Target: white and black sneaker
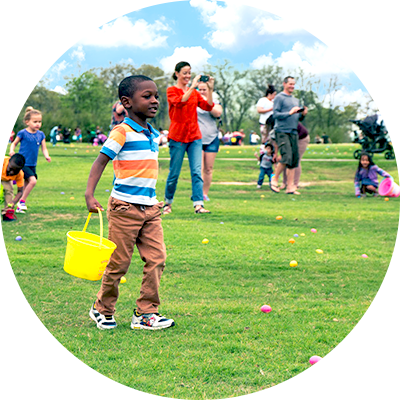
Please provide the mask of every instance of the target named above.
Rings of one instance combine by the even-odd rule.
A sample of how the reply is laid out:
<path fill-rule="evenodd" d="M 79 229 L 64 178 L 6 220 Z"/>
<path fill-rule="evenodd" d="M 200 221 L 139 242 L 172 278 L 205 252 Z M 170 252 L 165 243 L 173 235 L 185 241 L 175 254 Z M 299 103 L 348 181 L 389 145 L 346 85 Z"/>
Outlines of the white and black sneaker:
<path fill-rule="evenodd" d="M 132 329 L 140 329 L 157 330 L 171 327 L 175 325 L 174 319 L 169 319 L 157 313 L 142 314 L 138 313 L 135 308 L 132 319 L 131 326 Z"/>
<path fill-rule="evenodd" d="M 90 310 L 89 315 L 92 320 L 96 322 L 98 328 L 103 330 L 116 328 L 117 325 L 115 320 L 113 316 L 112 315 L 108 316 L 102 314 L 97 311 L 95 307 L 94 302 Z"/>

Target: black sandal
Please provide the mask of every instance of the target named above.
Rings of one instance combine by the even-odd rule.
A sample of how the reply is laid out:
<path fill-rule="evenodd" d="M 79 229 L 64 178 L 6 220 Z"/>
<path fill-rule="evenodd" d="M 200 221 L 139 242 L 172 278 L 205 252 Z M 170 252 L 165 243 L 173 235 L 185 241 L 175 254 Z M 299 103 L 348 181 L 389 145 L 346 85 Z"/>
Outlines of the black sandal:
<path fill-rule="evenodd" d="M 195 208 L 195 213 L 198 214 L 209 214 L 212 212 L 208 210 L 207 210 L 202 206 L 200 207 L 196 209 Z"/>
<path fill-rule="evenodd" d="M 163 207 L 163 213 L 164 215 L 169 214 L 173 211 L 172 210 L 171 204 L 165 204 Z"/>

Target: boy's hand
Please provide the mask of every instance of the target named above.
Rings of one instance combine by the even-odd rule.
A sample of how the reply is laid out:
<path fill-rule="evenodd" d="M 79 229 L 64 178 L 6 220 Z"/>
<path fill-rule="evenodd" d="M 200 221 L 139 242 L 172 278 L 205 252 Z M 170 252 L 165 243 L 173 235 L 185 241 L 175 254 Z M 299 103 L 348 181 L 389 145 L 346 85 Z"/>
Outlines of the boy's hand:
<path fill-rule="evenodd" d="M 95 196 L 85 196 L 87 207 L 88 211 L 94 213 L 98 213 L 97 207 L 98 208 L 102 211 L 104 211 L 103 207 L 101 205 L 94 197 Z"/>
<path fill-rule="evenodd" d="M 49 156 L 47 157 L 45 157 L 47 161 L 47 162 L 51 162 L 51 157 Z"/>

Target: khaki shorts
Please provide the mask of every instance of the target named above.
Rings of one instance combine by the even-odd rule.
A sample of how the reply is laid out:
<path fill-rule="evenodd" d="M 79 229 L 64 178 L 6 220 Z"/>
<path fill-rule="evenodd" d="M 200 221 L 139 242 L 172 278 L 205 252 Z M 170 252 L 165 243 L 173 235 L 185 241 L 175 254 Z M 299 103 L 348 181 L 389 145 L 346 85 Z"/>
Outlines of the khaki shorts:
<path fill-rule="evenodd" d="M 276 139 L 281 157 L 280 163 L 285 164 L 287 168 L 291 169 L 298 167 L 299 163 L 298 140 L 298 133 L 296 132 L 287 133 L 281 132 L 276 131 Z"/>

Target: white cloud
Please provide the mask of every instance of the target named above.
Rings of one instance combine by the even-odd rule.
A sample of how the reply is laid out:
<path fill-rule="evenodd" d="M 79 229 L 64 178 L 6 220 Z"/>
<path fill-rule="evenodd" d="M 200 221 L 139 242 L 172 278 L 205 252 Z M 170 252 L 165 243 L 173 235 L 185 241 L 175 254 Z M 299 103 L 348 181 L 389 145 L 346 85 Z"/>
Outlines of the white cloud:
<path fill-rule="evenodd" d="M 293 46 L 291 50 L 281 53 L 281 55 L 275 58 L 270 52 L 268 56 L 264 55 L 261 55 L 250 64 L 254 68 L 259 68 L 270 65 L 276 65 L 281 67 L 286 71 L 292 71 L 296 69 L 301 68 L 306 74 L 310 74 L 318 76 L 326 76 L 334 74 L 343 75 L 349 74 L 351 71 L 347 66 L 340 62 L 340 60 L 335 53 L 329 50 L 329 48 L 319 42 L 315 42 L 313 46 L 307 46 L 297 41 Z"/>
<path fill-rule="evenodd" d="M 81 40 L 80 44 L 101 47 L 112 47 L 127 46 L 136 47 L 144 49 L 166 46 L 167 36 L 163 35 L 162 32 L 172 31 L 163 17 L 151 24 L 142 19 L 137 20 L 133 22 L 126 16 L 122 16 L 114 21 L 104 25 L 88 36 Z"/>
<path fill-rule="evenodd" d="M 68 93 L 66 89 L 63 87 L 58 85 L 53 89 L 50 90 L 53 91 L 57 93 L 59 93 L 63 95 L 67 94 Z"/>
<path fill-rule="evenodd" d="M 0 14 L 23 14 L 31 4 L 32 4 L 37 0 L 2 0 L 0 3 Z"/>
<path fill-rule="evenodd" d="M 267 55 L 261 55 L 250 64 L 254 69 L 261 69 L 264 67 L 275 64 L 272 53 L 269 53 L 267 57 Z"/>
<path fill-rule="evenodd" d="M 344 86 L 329 95 L 322 96 L 321 100 L 326 108 L 330 103 L 332 99 L 332 104 L 335 108 L 337 106 L 342 107 L 350 104 L 356 102 L 361 105 L 361 113 L 366 115 L 377 110 L 376 104 L 372 99 L 369 94 L 365 92 L 360 89 L 356 90 L 349 90 Z"/>
<path fill-rule="evenodd" d="M 134 11 L 139 12 L 140 10 L 135 4 L 131 3 L 125 3 L 125 6 L 129 8 L 129 9 Z"/>
<path fill-rule="evenodd" d="M 193 47 L 181 47 L 175 48 L 174 53 L 170 56 L 162 58 L 160 61 L 161 68 L 168 74 L 172 74 L 174 70 L 177 63 L 181 61 L 187 61 L 191 66 L 192 72 L 197 73 L 197 74 L 203 72 L 204 67 L 208 64 L 208 60 L 213 56 L 208 53 L 208 51 L 199 46 Z"/>
<path fill-rule="evenodd" d="M 78 62 L 81 62 L 85 60 L 85 53 L 82 46 L 78 46 L 78 48 L 74 50 L 71 54 L 71 59 L 77 58 Z"/>
<path fill-rule="evenodd" d="M 212 46 L 219 49 L 234 50 L 251 45 L 255 45 L 271 40 L 300 41 L 308 44 L 318 38 L 319 43 L 328 44 L 342 44 L 350 37 L 367 29 L 390 38 L 398 37 L 400 33 L 400 2 L 396 0 L 383 0 L 375 3 L 368 0 L 337 0 L 333 1 L 321 0 L 224 0 L 222 5 L 218 5 L 217 0 L 190 0 L 190 5 L 200 11 L 204 24 L 210 28 L 207 37 Z M 352 44 L 357 43 L 353 37 Z"/>
<path fill-rule="evenodd" d="M 51 72 L 55 74 L 59 77 L 63 70 L 64 71 L 69 65 L 70 64 L 66 61 L 64 60 L 59 63 L 54 65 L 51 69 Z"/>

